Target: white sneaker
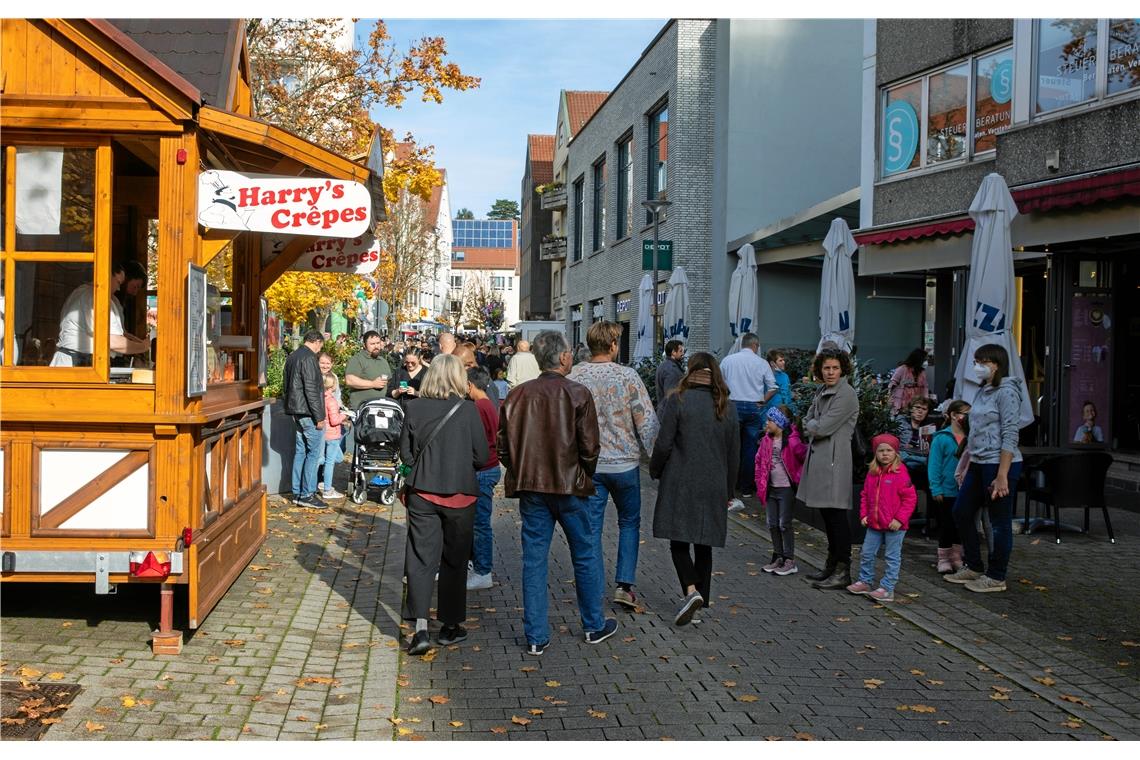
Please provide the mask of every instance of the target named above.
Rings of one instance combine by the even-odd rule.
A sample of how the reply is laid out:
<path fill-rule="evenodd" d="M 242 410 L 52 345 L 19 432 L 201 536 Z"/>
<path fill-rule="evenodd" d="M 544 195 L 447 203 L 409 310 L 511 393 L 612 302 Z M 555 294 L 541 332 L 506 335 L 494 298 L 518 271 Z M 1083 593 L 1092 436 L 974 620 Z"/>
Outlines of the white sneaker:
<path fill-rule="evenodd" d="M 739 512 L 744 510 L 745 506 L 741 500 L 736 498 L 734 498 L 728 502 L 728 506 L 727 508 L 729 512 Z"/>
<path fill-rule="evenodd" d="M 483 575 L 468 573 L 466 585 L 467 590 L 480 590 L 492 588 L 493 583 L 492 573 L 488 573 Z"/>
<path fill-rule="evenodd" d="M 323 483 L 318 483 L 317 486 L 317 491 L 323 494 L 325 489 Z"/>
<path fill-rule="evenodd" d="M 345 494 L 337 491 L 334 487 L 329 489 L 322 489 L 321 492 L 324 498 L 329 499 L 340 499 L 345 498 Z"/>

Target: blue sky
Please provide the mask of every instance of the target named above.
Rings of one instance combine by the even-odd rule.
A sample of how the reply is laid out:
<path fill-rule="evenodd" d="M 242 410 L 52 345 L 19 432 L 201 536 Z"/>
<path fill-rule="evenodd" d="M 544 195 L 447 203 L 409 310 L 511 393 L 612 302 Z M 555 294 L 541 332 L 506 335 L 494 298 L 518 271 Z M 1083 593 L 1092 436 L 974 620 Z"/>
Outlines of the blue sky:
<path fill-rule="evenodd" d="M 424 36 L 444 36 L 450 59 L 459 64 L 465 73 L 482 77 L 480 88 L 460 93 L 445 91 L 444 104 L 424 103 L 412 96 L 401 109 L 374 109 L 372 118 L 401 136 L 409 130 L 420 144 L 434 144 L 437 165 L 447 169 L 452 213 L 465 206 L 483 219 L 496 198 L 519 199 L 528 133 L 554 134 L 559 90 L 610 90 L 621 80 L 663 25 L 665 20 L 543 20 L 385 19 L 393 40 L 401 49 Z M 375 20 L 363 19 L 356 26 L 358 36 L 367 35 Z"/>

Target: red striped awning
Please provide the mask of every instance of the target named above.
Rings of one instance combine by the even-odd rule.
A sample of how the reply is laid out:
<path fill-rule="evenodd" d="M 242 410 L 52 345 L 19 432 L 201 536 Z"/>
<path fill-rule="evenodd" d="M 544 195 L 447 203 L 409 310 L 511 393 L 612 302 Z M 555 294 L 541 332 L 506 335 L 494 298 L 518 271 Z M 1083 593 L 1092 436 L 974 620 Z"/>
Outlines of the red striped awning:
<path fill-rule="evenodd" d="M 1011 190 L 1011 194 L 1021 214 L 1036 213 L 1140 196 L 1140 168 L 1130 168 L 1089 177 L 1059 181 L 1049 184 Z M 877 245 L 895 243 L 929 237 L 948 237 L 974 230 L 974 221 L 965 215 L 951 218 L 882 230 L 875 230 L 853 235 L 858 245 Z"/>

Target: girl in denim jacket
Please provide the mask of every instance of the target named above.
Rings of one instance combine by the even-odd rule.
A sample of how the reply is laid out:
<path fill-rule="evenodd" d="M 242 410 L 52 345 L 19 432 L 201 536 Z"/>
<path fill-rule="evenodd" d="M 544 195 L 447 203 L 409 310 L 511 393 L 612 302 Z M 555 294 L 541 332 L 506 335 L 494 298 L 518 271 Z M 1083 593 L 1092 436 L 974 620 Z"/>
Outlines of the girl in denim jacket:
<path fill-rule="evenodd" d="M 915 509 L 917 499 L 915 489 L 898 453 L 900 445 L 898 437 L 885 433 L 872 438 L 872 446 L 875 453 L 862 491 L 860 512 L 862 525 L 867 529 L 862 549 L 859 580 L 846 587 L 850 593 L 865 595 L 879 602 L 892 602 L 901 564 L 901 548 L 909 520 Z M 881 546 L 884 550 L 886 569 L 878 587 L 872 591 L 876 557 Z"/>

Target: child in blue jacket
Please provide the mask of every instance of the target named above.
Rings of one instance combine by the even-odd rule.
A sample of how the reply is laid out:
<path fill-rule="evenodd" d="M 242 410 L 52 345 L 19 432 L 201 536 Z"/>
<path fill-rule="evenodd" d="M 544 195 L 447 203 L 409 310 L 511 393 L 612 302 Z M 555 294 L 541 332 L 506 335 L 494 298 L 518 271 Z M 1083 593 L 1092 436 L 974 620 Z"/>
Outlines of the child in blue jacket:
<path fill-rule="evenodd" d="M 963 400 L 954 400 L 947 408 L 948 425 L 935 433 L 931 441 L 927 464 L 927 470 L 931 494 L 936 506 L 939 531 L 939 540 L 937 552 L 937 572 L 941 574 L 956 572 L 963 566 L 961 543 L 952 513 L 958 493 L 958 485 L 954 475 L 968 430 L 970 405 Z"/>

